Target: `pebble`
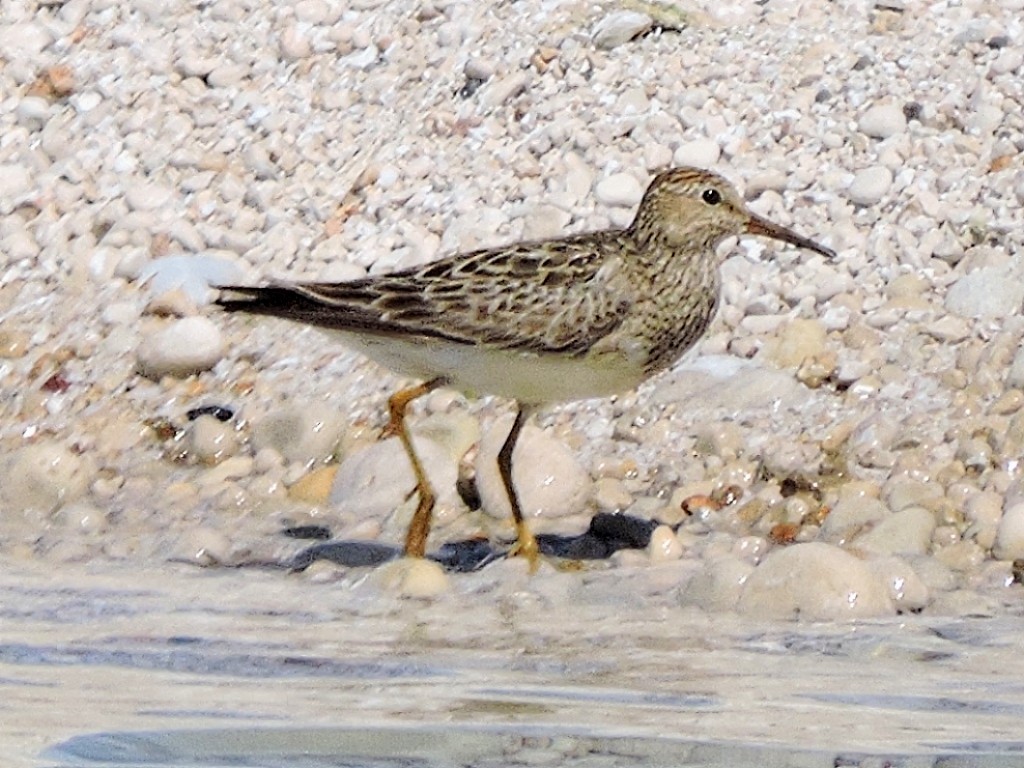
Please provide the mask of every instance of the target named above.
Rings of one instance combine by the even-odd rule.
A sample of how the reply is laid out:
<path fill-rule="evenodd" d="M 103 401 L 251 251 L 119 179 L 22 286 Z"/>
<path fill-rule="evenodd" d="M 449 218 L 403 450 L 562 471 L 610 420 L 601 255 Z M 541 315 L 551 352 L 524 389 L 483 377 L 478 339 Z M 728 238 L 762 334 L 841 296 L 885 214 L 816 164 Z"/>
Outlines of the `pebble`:
<path fill-rule="evenodd" d="M 739 613 L 764 619 L 840 620 L 881 617 L 895 614 L 895 609 L 887 584 L 868 563 L 837 547 L 819 542 L 809 542 L 773 550 L 753 571 L 745 582 L 737 606 Z"/>
<path fill-rule="evenodd" d="M 302 465 L 325 461 L 333 456 L 346 430 L 346 421 L 338 411 L 330 406 L 311 403 L 284 405 L 254 421 L 251 440 L 255 451 L 270 449 L 286 460 Z"/>
<path fill-rule="evenodd" d="M 712 168 L 718 161 L 722 150 L 716 141 L 709 139 L 699 139 L 682 144 L 675 150 L 672 160 L 675 165 L 691 166 L 701 168 Z"/>
<path fill-rule="evenodd" d="M 9 329 L 0 324 L 0 359 L 15 359 L 23 357 L 27 352 L 30 346 L 31 341 L 31 337 L 27 332 L 17 329 Z"/>
<path fill-rule="evenodd" d="M 624 44 L 645 33 L 653 27 L 653 19 L 646 14 L 634 11 L 615 11 L 604 16 L 595 26 L 592 33 L 592 38 L 595 46 L 602 49 L 609 50 Z"/>
<path fill-rule="evenodd" d="M 0 165 L 0 214 L 8 215 L 18 206 L 28 199 L 34 188 L 31 171 L 26 166 L 16 163 L 5 163 Z"/>
<path fill-rule="evenodd" d="M 416 481 L 409 460 L 398 438 L 390 438 L 372 444 L 345 458 L 339 466 L 330 495 L 331 504 L 360 519 L 385 519 L 399 509 L 403 508 L 402 533 L 416 503 L 414 491 Z M 465 506 L 457 492 L 458 463 L 444 447 L 429 439 L 414 434 L 413 442 L 425 472 L 437 497 L 434 519 L 436 523 L 442 524 L 465 512 Z"/>
<path fill-rule="evenodd" d="M 883 166 L 873 166 L 857 172 L 846 192 L 848 200 L 857 205 L 864 206 L 877 205 L 885 196 L 893 184 L 893 176 L 891 171 Z"/>
<path fill-rule="evenodd" d="M 174 321 L 157 331 L 144 335 L 136 353 L 138 368 L 143 375 L 153 379 L 169 376 L 183 377 L 211 369 L 223 356 L 224 344 L 219 327 L 206 317 L 189 317 Z"/>
<path fill-rule="evenodd" d="M 571 516 L 581 513 L 592 494 L 593 482 L 574 454 L 564 443 L 533 424 L 528 423 L 521 432 L 513 456 L 513 479 L 525 517 L 544 519 Z M 483 435 L 475 462 L 477 485 L 484 511 L 497 518 L 510 519 L 511 509 L 497 466 L 497 455 L 512 425 L 512 416 L 507 416 L 495 422 Z"/>
<path fill-rule="evenodd" d="M 885 504 L 872 496 L 845 493 L 831 509 L 822 526 L 822 533 L 831 540 L 843 540 L 869 525 L 876 524 L 888 517 L 890 513 Z"/>
<path fill-rule="evenodd" d="M 124 199 L 130 209 L 134 211 L 151 211 L 167 207 L 174 194 L 172 189 L 162 184 L 147 182 L 138 182 L 130 186 L 125 190 Z"/>
<path fill-rule="evenodd" d="M 595 186 L 594 193 L 597 201 L 605 205 L 632 208 L 638 205 L 643 195 L 644 189 L 633 175 L 626 173 L 616 173 L 602 179 Z"/>
<path fill-rule="evenodd" d="M 620 479 L 612 477 L 601 477 L 595 481 L 593 493 L 594 502 L 600 512 L 617 513 L 625 510 L 633 503 L 633 498 L 627 487 Z"/>
<path fill-rule="evenodd" d="M 865 134 L 873 138 L 884 139 L 905 132 L 907 125 L 906 118 L 902 109 L 894 104 L 883 104 L 870 107 L 863 113 L 858 121 L 858 129 Z"/>
<path fill-rule="evenodd" d="M 84 495 L 92 478 L 93 469 L 89 460 L 73 453 L 61 444 L 52 442 L 41 442 L 16 449 L 0 460 L 0 495 L 6 508 L 3 514 L 32 510 L 47 515 L 62 506 L 79 498 Z"/>
<path fill-rule="evenodd" d="M 288 488 L 288 496 L 293 499 L 315 505 L 322 505 L 328 503 L 338 470 L 338 465 L 318 466 L 302 477 Z"/>
<path fill-rule="evenodd" d="M 946 309 L 962 317 L 983 318 L 1000 318 L 1019 313 L 1024 305 L 1024 281 L 1019 269 L 1012 265 L 982 267 L 970 272 L 957 280 L 949 287 L 944 303 Z"/>
<path fill-rule="evenodd" d="M 908 507 L 883 519 L 869 531 L 853 539 L 849 546 L 854 549 L 877 555 L 915 555 L 927 553 L 936 525 L 935 517 L 930 511 L 921 507 Z"/>
<path fill-rule="evenodd" d="M 775 343 L 766 347 L 764 353 L 774 364 L 782 368 L 796 367 L 809 360 L 822 357 L 826 351 L 826 329 L 819 320 L 796 318 L 785 324 Z"/>
<path fill-rule="evenodd" d="M 746 560 L 731 554 L 705 560 L 701 568 L 685 585 L 680 593 L 681 604 L 695 606 L 707 611 L 719 613 L 735 611 L 747 581 L 754 570 L 754 566 Z"/>
<path fill-rule="evenodd" d="M 1015 560 L 1024 558 L 1024 503 L 1018 502 L 1004 511 L 998 525 L 993 550 L 994 557 L 1003 560 Z"/>
<path fill-rule="evenodd" d="M 650 562 L 654 564 L 679 560 L 684 554 L 683 546 L 673 530 L 668 525 L 660 525 L 653 530 L 648 545 L 648 551 Z"/>
<path fill-rule="evenodd" d="M 440 565 L 430 560 L 417 558 L 402 558 L 397 560 L 390 561 L 378 567 L 371 573 L 370 582 L 383 592 L 402 598 L 425 600 L 438 597 L 450 590 L 449 578 Z"/>
<path fill-rule="evenodd" d="M 492 80 L 481 90 L 480 99 L 482 105 L 491 109 L 499 107 L 525 91 L 530 83 L 530 76 L 524 72 L 517 72 Z"/>
<path fill-rule="evenodd" d="M 883 557 L 872 561 L 872 566 L 887 588 L 893 604 L 899 613 L 916 612 L 928 606 L 932 599 L 931 591 L 909 563 L 898 557 Z"/>
<path fill-rule="evenodd" d="M 279 41 L 279 47 L 282 57 L 287 60 L 296 61 L 307 58 L 312 54 L 312 46 L 308 38 L 296 24 L 290 24 L 282 32 Z"/>
<path fill-rule="evenodd" d="M 235 431 L 232 425 L 221 421 L 210 415 L 201 415 L 192 422 L 189 429 L 188 453 L 201 462 L 210 463 L 217 463 L 235 454 L 238 449 L 238 442 Z"/>

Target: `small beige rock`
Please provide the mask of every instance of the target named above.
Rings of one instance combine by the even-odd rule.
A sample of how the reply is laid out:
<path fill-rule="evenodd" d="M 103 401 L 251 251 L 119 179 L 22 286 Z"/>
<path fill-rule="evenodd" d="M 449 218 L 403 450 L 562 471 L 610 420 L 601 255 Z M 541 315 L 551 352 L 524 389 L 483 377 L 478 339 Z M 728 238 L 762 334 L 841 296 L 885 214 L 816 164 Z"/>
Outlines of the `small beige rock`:
<path fill-rule="evenodd" d="M 793 545 L 772 551 L 750 575 L 745 584 L 737 606 L 738 612 L 761 618 L 827 620 L 864 618 L 892 615 L 896 610 L 887 587 L 868 564 L 840 548 L 818 542 Z"/>
<path fill-rule="evenodd" d="M 289 487 L 288 496 L 295 500 L 319 505 L 328 501 L 338 469 L 338 464 L 315 468 Z"/>
<path fill-rule="evenodd" d="M 201 415 L 191 425 L 189 431 L 189 453 L 198 460 L 209 463 L 217 463 L 235 454 L 239 445 L 234 428 L 229 424 L 209 415 Z"/>
<path fill-rule="evenodd" d="M 532 424 L 527 424 L 519 435 L 513 458 L 513 478 L 525 516 L 529 518 L 564 517 L 580 513 L 590 497 L 593 483 L 573 453 L 565 444 Z M 477 484 L 484 511 L 493 516 L 504 519 L 510 518 L 511 510 L 497 465 L 497 455 L 512 425 L 512 416 L 507 416 L 493 424 L 481 441 L 475 464 Z"/>
<path fill-rule="evenodd" d="M 41 442 L 17 449 L 0 460 L 0 498 L 4 502 L 0 515 L 11 512 L 32 509 L 47 513 L 82 496 L 86 492 L 94 471 L 91 462 L 55 442 Z"/>
<path fill-rule="evenodd" d="M 253 425 L 252 442 L 256 452 L 269 447 L 289 461 L 306 464 L 331 458 L 347 426 L 341 416 L 332 409 L 319 407 L 314 403 L 285 405 L 260 419 Z"/>
<path fill-rule="evenodd" d="M 683 556 L 683 546 L 671 528 L 666 525 L 660 525 L 653 531 L 647 548 L 650 562 L 654 564 L 678 560 Z"/>
<path fill-rule="evenodd" d="M 434 561 L 416 558 L 403 558 L 388 562 L 373 571 L 371 579 L 381 589 L 402 598 L 425 599 L 435 598 L 449 590 L 449 578 L 441 566 Z"/>

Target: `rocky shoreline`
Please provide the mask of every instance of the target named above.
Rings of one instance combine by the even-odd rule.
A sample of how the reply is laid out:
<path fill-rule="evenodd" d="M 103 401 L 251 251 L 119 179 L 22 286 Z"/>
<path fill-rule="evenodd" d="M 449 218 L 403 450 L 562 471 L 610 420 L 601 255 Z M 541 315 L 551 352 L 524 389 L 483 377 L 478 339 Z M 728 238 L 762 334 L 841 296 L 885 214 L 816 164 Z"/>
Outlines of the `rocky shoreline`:
<path fill-rule="evenodd" d="M 728 245 L 723 306 L 711 333 L 679 368 L 624 397 L 559 406 L 523 435 L 521 488 L 541 532 L 579 534 L 597 511 L 663 521 L 646 550 L 619 552 L 596 569 L 647 571 L 651 588 L 669 603 L 777 617 L 883 616 L 900 611 L 961 615 L 1018 612 L 1024 543 L 1024 389 L 1022 243 L 1024 239 L 1024 1 L 836 4 L 801 3 L 596 6 L 571 1 L 490 4 L 362 0 L 345 9 L 320 0 L 277 6 L 226 0 L 209 3 L 11 2 L 0 22 L 0 556 L 9 561 L 136 563 L 181 558 L 206 566 L 293 555 L 284 527 L 320 523 L 341 538 L 399 543 L 411 480 L 396 440 L 379 440 L 387 394 L 400 383 L 311 330 L 220 316 L 209 306 L 211 284 L 281 277 L 351 279 L 482 246 L 628 224 L 650 174 L 673 163 L 712 167 L 740 185 L 753 209 L 834 247 L 835 261 L 750 239 Z M 442 499 L 436 541 L 508 537 L 493 458 L 509 425 L 505 404 L 438 391 L 412 420 Z M 346 569 L 317 563 L 309 578 L 349 579 Z M 433 577 L 435 588 L 459 591 L 459 577 Z M 481 509 L 458 491 L 473 486 Z"/>

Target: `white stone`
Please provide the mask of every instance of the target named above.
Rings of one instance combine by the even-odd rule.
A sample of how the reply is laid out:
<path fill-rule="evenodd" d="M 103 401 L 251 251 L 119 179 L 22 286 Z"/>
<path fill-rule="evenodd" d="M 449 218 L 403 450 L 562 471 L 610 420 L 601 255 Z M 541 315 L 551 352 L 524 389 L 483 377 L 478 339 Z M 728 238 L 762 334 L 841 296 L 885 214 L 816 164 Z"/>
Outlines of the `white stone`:
<path fill-rule="evenodd" d="M 747 561 L 729 554 L 706 561 L 701 569 L 687 582 L 680 595 L 680 601 L 685 605 L 692 605 L 708 611 L 717 613 L 735 610 L 747 580 L 755 568 Z"/>
<path fill-rule="evenodd" d="M 858 129 L 870 137 L 884 139 L 905 131 L 907 125 L 905 116 L 901 108 L 891 104 L 874 105 L 863 113 L 858 122 Z"/>
<path fill-rule="evenodd" d="M 993 556 L 1002 560 L 1014 560 L 1024 558 L 1024 503 L 1016 503 L 1006 509 L 1003 513 L 998 525 L 995 543 L 993 549 Z"/>
<path fill-rule="evenodd" d="M 1012 46 L 1003 49 L 991 65 L 991 72 L 998 75 L 1011 73 L 1019 69 L 1024 61 L 1024 51 L 1018 46 Z"/>
<path fill-rule="evenodd" d="M 159 183 L 147 182 L 137 182 L 129 187 L 125 192 L 125 200 L 130 208 L 135 211 L 150 211 L 165 208 L 171 200 L 173 193 L 172 189 Z"/>
<path fill-rule="evenodd" d="M 599 181 L 595 188 L 595 198 L 604 205 L 628 207 L 632 208 L 639 204 L 644 192 L 643 188 L 633 175 L 626 173 L 616 173 Z"/>
<path fill-rule="evenodd" d="M 903 554 L 923 554 L 927 553 L 936 522 L 934 515 L 929 511 L 921 507 L 910 507 L 885 518 L 869 531 L 855 538 L 850 545 L 854 549 L 880 555 Z"/>
<path fill-rule="evenodd" d="M 50 513 L 61 506 L 82 496 L 92 479 L 93 469 L 91 462 L 55 442 L 41 442 L 17 449 L 0 461 L 0 496 L 6 509 L 0 510 L 0 516 L 11 511 L 34 510 L 45 513 Z"/>
<path fill-rule="evenodd" d="M 563 443 L 529 422 L 521 431 L 512 459 L 512 477 L 525 518 L 555 518 L 579 514 L 590 497 L 593 484 L 588 474 L 582 467 L 571 450 Z M 495 517 L 506 519 L 511 516 L 511 508 L 497 467 L 497 455 L 512 425 L 512 416 L 507 416 L 497 421 L 486 431 L 480 444 L 475 464 L 477 484 L 484 511 Z"/>
<path fill-rule="evenodd" d="M 164 376 L 184 376 L 211 369 L 223 356 L 223 341 L 221 332 L 217 325 L 205 317 L 189 317 L 174 321 L 163 329 L 144 337 L 137 350 L 137 361 L 140 372 L 149 378 L 158 379 Z"/>
<path fill-rule="evenodd" d="M 633 11 L 616 11 L 606 15 L 595 25 L 592 35 L 593 42 L 598 48 L 611 49 L 628 42 L 651 29 L 653 25 L 653 19 L 646 14 Z"/>
<path fill-rule="evenodd" d="M 1024 302 L 1024 280 L 1019 269 L 1013 264 L 998 266 L 986 266 L 972 271 L 960 278 L 949 287 L 944 303 L 947 310 L 963 317 L 992 318 L 1000 318 L 1019 313 Z"/>
<path fill-rule="evenodd" d="M 8 214 L 19 205 L 27 200 L 33 189 L 32 175 L 29 169 L 21 164 L 8 163 L 0 165 L 0 214 Z"/>
<path fill-rule="evenodd" d="M 761 618 L 823 620 L 856 619 L 891 615 L 896 611 L 886 584 L 876 575 L 870 565 L 838 547 L 818 542 L 810 542 L 777 549 L 768 554 L 746 581 L 736 608 L 741 613 Z"/>
<path fill-rule="evenodd" d="M 485 107 L 494 108 L 499 107 L 525 90 L 530 82 L 530 76 L 525 72 L 515 72 L 493 80 L 481 91 L 480 100 Z"/>
<path fill-rule="evenodd" d="M 417 501 L 414 491 L 416 482 L 410 461 L 397 437 L 374 443 L 346 457 L 339 467 L 331 489 L 330 502 L 358 518 L 386 518 L 400 508 L 407 509 L 410 515 Z M 436 497 L 434 521 L 443 524 L 465 511 L 465 506 L 457 492 L 458 462 L 445 448 L 428 438 L 414 435 L 412 442 Z M 408 523 L 403 510 L 403 525 Z"/>
<path fill-rule="evenodd" d="M 931 594 L 929 588 L 911 566 L 905 561 L 896 557 L 887 557 L 874 560 L 870 564 L 887 589 L 897 612 L 919 611 L 927 606 L 931 600 Z"/>
<path fill-rule="evenodd" d="M 163 295 L 173 290 L 181 289 L 195 305 L 202 305 L 208 300 L 211 289 L 216 286 L 238 284 L 242 282 L 243 272 L 236 258 L 229 258 L 226 252 L 209 252 L 192 255 L 179 255 L 167 256 L 151 261 L 142 268 L 138 278 L 139 282 L 147 285 L 153 296 Z"/>
<path fill-rule="evenodd" d="M 721 152 L 720 146 L 716 141 L 709 139 L 698 139 L 679 146 L 673 154 L 673 163 L 677 166 L 691 166 L 701 168 L 709 168 L 718 162 Z"/>
<path fill-rule="evenodd" d="M 301 404 L 285 405 L 257 420 L 252 427 L 252 442 L 255 450 L 272 449 L 288 461 L 303 464 L 325 461 L 332 457 L 345 431 L 346 423 L 342 415 L 334 409 L 312 402 Z"/>
<path fill-rule="evenodd" d="M 279 42 L 279 46 L 281 54 L 284 59 L 294 61 L 304 59 L 308 57 L 312 54 L 312 48 L 308 37 L 301 31 L 297 25 L 291 24 L 282 31 Z"/>
<path fill-rule="evenodd" d="M 884 166 L 873 166 L 857 172 L 847 190 L 847 198 L 856 205 L 869 206 L 878 204 L 887 193 L 893 182 L 892 172 Z"/>

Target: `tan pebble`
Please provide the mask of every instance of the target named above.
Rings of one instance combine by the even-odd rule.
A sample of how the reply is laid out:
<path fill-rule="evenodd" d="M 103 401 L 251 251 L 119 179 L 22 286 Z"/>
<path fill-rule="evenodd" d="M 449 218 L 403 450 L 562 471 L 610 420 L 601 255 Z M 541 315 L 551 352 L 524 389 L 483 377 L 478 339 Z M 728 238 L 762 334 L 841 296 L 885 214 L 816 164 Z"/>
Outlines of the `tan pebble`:
<path fill-rule="evenodd" d="M 303 463 L 330 458 L 345 430 L 345 422 L 339 414 L 324 408 L 313 407 L 307 404 L 282 407 L 259 420 L 253 425 L 252 440 L 255 449 L 272 448 L 288 460 Z"/>
<path fill-rule="evenodd" d="M 941 563 L 956 571 L 966 573 L 975 571 L 985 560 L 985 551 L 976 542 L 960 540 L 948 546 L 937 549 L 933 556 Z"/>
<path fill-rule="evenodd" d="M 594 482 L 593 499 L 599 510 L 603 512 L 621 512 L 632 504 L 633 498 L 624 484 L 616 478 L 603 477 Z"/>
<path fill-rule="evenodd" d="M 237 451 L 238 445 L 236 434 L 232 426 L 210 415 L 202 415 L 195 419 L 190 426 L 188 448 L 189 453 L 200 461 L 212 464 L 217 463 L 233 455 Z"/>
<path fill-rule="evenodd" d="M 63 508 L 61 514 L 69 531 L 75 532 L 86 535 L 101 533 L 107 528 L 106 514 L 91 504 L 81 501 L 76 501 Z"/>
<path fill-rule="evenodd" d="M 450 412 L 448 413 L 436 413 L 419 420 L 412 429 L 414 434 L 431 440 L 446 450 L 455 461 L 460 461 L 480 438 L 480 422 L 473 416 L 464 412 Z"/>
<path fill-rule="evenodd" d="M 306 474 L 288 489 L 288 496 L 295 500 L 315 504 L 325 503 L 329 497 L 334 480 L 338 470 L 338 465 L 329 465 L 317 468 Z"/>
<path fill-rule="evenodd" d="M 71 501 L 79 498 L 86 492 L 94 472 L 93 463 L 84 456 L 80 456 L 57 443 L 42 442 L 22 447 L 0 460 L 0 497 L 8 507 L 17 510 L 34 510 L 48 513 Z"/>
<path fill-rule="evenodd" d="M 9 359 L 16 359 L 24 356 L 27 352 L 30 340 L 29 334 L 22 331 L 10 329 L 0 329 L 0 358 Z"/>
<path fill-rule="evenodd" d="M 201 527 L 194 530 L 188 535 L 187 539 L 185 556 L 192 562 L 198 565 L 205 566 L 217 565 L 226 562 L 231 548 L 230 542 L 226 536 L 219 531 L 209 528 Z"/>
<path fill-rule="evenodd" d="M 651 563 L 657 563 L 677 560 L 681 558 L 683 554 L 682 544 L 668 525 L 660 525 L 652 532 L 648 547 L 649 558 Z"/>
<path fill-rule="evenodd" d="M 827 351 L 825 347 L 827 334 L 823 325 L 817 319 L 802 319 L 798 318 L 789 322 L 782 330 L 777 340 L 765 347 L 764 354 L 779 367 L 797 367 L 809 358 L 822 357 Z"/>
<path fill-rule="evenodd" d="M 198 482 L 202 486 L 209 487 L 230 480 L 246 477 L 252 473 L 253 465 L 253 458 L 246 456 L 235 456 L 225 460 L 218 465 L 208 470 L 201 475 Z"/>
<path fill-rule="evenodd" d="M 867 563 L 839 548 L 819 542 L 811 542 L 775 549 L 753 571 L 745 582 L 737 607 L 740 613 L 767 618 L 846 619 L 892 615 L 896 611 L 888 591 Z"/>
<path fill-rule="evenodd" d="M 1018 412 L 1024 403 L 1024 393 L 1017 389 L 1011 389 L 1003 393 L 990 407 L 989 412 L 996 415 L 1007 415 Z"/>
<path fill-rule="evenodd" d="M 805 358 L 798 368 L 796 375 L 797 379 L 808 388 L 815 389 L 820 388 L 835 373 L 837 366 L 837 355 L 833 352 L 827 350 L 824 354 Z"/>
<path fill-rule="evenodd" d="M 176 502 L 188 502 L 194 499 L 198 496 L 198 489 L 194 484 L 186 482 L 179 482 L 170 484 L 163 492 L 163 498 L 165 502 L 172 504 Z"/>
<path fill-rule="evenodd" d="M 754 569 L 750 563 L 727 554 L 711 559 L 705 558 L 704 566 L 685 586 L 680 596 L 680 601 L 685 605 L 693 605 L 709 611 L 720 612 L 731 611 L 735 609 L 747 580 Z"/>
<path fill-rule="evenodd" d="M 449 578 L 441 566 L 433 561 L 416 558 L 404 558 L 383 564 L 373 572 L 372 578 L 383 590 L 404 598 L 428 599 L 439 596 L 449 590 Z"/>
<path fill-rule="evenodd" d="M 821 443 L 822 450 L 832 453 L 838 451 L 854 431 L 858 423 L 852 419 L 839 423 L 833 426 L 823 439 Z"/>

